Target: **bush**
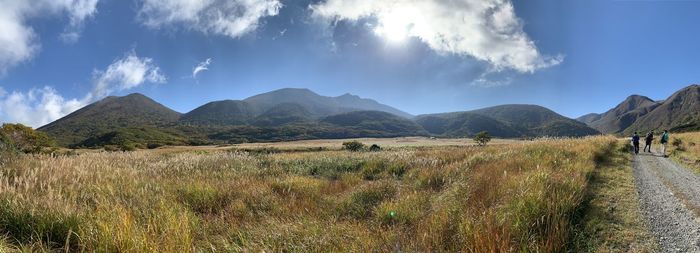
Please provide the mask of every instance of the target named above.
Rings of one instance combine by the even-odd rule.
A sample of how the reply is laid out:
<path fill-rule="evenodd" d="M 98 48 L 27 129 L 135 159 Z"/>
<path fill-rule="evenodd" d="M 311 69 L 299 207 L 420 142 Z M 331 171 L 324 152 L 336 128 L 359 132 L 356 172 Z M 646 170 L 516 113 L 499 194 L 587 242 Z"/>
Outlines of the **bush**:
<path fill-rule="evenodd" d="M 350 141 L 348 142 L 344 142 L 342 145 L 344 149 L 355 152 L 363 150 L 365 146 L 364 144 L 358 141 Z"/>
<path fill-rule="evenodd" d="M 376 144 L 374 144 L 368 149 L 373 152 L 377 152 L 382 150 L 380 146 Z"/>
<path fill-rule="evenodd" d="M 135 144 L 129 143 L 125 143 L 120 145 L 119 146 L 119 150 L 126 152 L 133 151 L 135 151 L 137 148 Z"/>
<path fill-rule="evenodd" d="M 6 143 L 0 145 L 5 146 L 12 146 L 18 150 L 25 153 L 40 153 L 44 149 L 54 147 L 56 146 L 56 142 L 45 133 L 40 131 L 36 131 L 30 127 L 25 126 L 21 124 L 3 124 L 0 132 L 3 136 L 1 142 Z"/>
<path fill-rule="evenodd" d="M 147 148 L 150 149 L 156 149 L 163 146 L 163 144 L 157 143 L 149 143 L 148 145 L 147 143 Z"/>
<path fill-rule="evenodd" d="M 487 131 L 481 131 L 474 137 L 474 141 L 480 146 L 484 146 L 489 142 L 490 142 L 492 137 L 490 135 Z"/>

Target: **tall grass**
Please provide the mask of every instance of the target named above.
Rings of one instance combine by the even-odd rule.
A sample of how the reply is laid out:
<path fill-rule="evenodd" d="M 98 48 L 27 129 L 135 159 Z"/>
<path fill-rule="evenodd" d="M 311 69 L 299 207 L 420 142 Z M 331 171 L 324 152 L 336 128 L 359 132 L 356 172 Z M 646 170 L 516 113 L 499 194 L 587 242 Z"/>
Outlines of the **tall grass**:
<path fill-rule="evenodd" d="M 0 248 L 35 247 L 47 250 L 145 252 L 254 251 L 318 252 L 339 251 L 419 251 L 508 252 L 518 251 L 553 252 L 566 250 L 576 210 L 580 207 L 589 175 L 595 168 L 601 154 L 615 142 L 613 138 L 597 137 L 588 139 L 548 140 L 484 147 L 448 147 L 421 149 L 396 149 L 380 152 L 323 151 L 267 154 L 254 152 L 162 153 L 143 151 L 124 153 L 89 153 L 76 156 L 25 156 L 8 162 L 0 170 L 0 234 L 7 235 L 0 243 Z"/>

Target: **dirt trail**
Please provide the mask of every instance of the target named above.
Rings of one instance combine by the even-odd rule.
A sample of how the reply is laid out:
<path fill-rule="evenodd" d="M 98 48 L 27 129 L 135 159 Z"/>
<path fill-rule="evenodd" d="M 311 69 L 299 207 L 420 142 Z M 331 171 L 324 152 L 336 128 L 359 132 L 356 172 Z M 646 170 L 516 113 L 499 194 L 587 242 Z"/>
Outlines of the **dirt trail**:
<path fill-rule="evenodd" d="M 675 163 L 668 158 L 664 158 L 657 154 L 644 153 L 635 156 L 633 162 L 635 182 L 639 195 L 641 208 L 651 231 L 658 239 L 661 252 L 700 252 L 700 202 L 700 177 Z"/>

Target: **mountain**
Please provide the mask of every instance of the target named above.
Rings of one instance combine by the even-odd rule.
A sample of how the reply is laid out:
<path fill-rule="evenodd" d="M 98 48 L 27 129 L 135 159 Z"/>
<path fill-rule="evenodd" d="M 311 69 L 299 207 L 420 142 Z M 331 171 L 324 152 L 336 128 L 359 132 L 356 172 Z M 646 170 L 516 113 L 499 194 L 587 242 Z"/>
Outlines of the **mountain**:
<path fill-rule="evenodd" d="M 394 136 L 423 135 L 427 135 L 427 132 L 419 125 L 414 121 L 385 112 L 377 111 L 355 111 L 329 116 L 322 119 L 319 122 L 356 130 L 380 133 L 388 133 Z"/>
<path fill-rule="evenodd" d="M 471 111 L 423 115 L 417 116 L 417 122 L 423 126 L 426 130 L 433 134 L 448 136 L 472 136 L 481 131 L 487 131 L 493 136 L 506 138 L 519 137 L 562 136 L 582 136 L 598 134 L 598 132 L 582 123 L 565 117 L 543 107 L 534 105 L 500 105 Z"/>
<path fill-rule="evenodd" d="M 600 119 L 602 116 L 601 114 L 595 113 L 590 113 L 577 118 L 576 119 L 576 120 L 585 124 L 589 124 Z"/>
<path fill-rule="evenodd" d="M 268 127 L 279 126 L 287 124 L 297 123 L 308 122 L 312 121 L 311 113 L 302 106 L 298 104 L 294 103 L 282 103 L 274 106 L 262 114 L 256 117 L 252 124 L 256 126 L 261 126 Z"/>
<path fill-rule="evenodd" d="M 427 131 L 432 134 L 444 136 L 473 136 L 482 131 L 488 131 L 491 135 L 504 138 L 514 138 L 523 136 L 520 132 L 507 124 L 498 120 L 472 112 L 456 112 L 450 113 L 423 115 L 417 117 L 416 121 Z"/>
<path fill-rule="evenodd" d="M 694 130 L 700 129 L 700 85 L 695 84 L 687 87 L 676 92 L 642 117 L 632 123 L 624 132 L 626 135 L 635 131 L 641 131 L 645 132 L 651 130 L 655 130 L 660 131 L 664 129 L 668 129 L 673 131 Z"/>
<path fill-rule="evenodd" d="M 249 104 L 247 102 L 234 100 L 224 100 L 207 103 L 181 116 L 180 122 L 189 124 L 212 125 L 244 125 L 254 118 L 255 114 L 255 109 Z"/>
<path fill-rule="evenodd" d="M 88 137 L 100 135 L 126 127 L 159 128 L 175 124 L 180 117 L 180 113 L 172 110 L 141 94 L 135 93 L 130 95 L 122 97 L 108 97 L 99 101 L 84 107 L 64 117 L 38 129 L 46 132 L 51 136 L 55 138 L 60 145 L 64 145 L 74 144 L 83 141 Z"/>
<path fill-rule="evenodd" d="M 364 99 L 354 95 L 347 94 L 337 97 L 329 97 L 319 95 L 308 89 L 286 88 L 261 94 L 247 98 L 243 100 L 255 108 L 259 114 L 264 112 L 279 104 L 288 103 L 292 103 L 300 105 L 310 112 L 312 117 L 317 118 L 346 112 L 357 111 L 382 111 L 406 118 L 412 118 L 412 115 L 370 99 Z"/>
<path fill-rule="evenodd" d="M 677 91 L 665 100 L 655 101 L 645 96 L 633 95 L 627 98 L 615 107 L 602 114 L 588 114 L 578 118 L 579 121 L 584 122 L 590 126 L 604 133 L 631 135 L 634 131 L 645 132 L 652 130 L 659 131 L 666 129 L 673 131 L 683 131 L 700 130 L 700 85 L 694 84 Z"/>
<path fill-rule="evenodd" d="M 603 133 L 618 133 L 625 130 L 637 120 L 656 108 L 660 104 L 647 97 L 636 95 L 632 95 L 627 98 L 621 103 L 612 109 L 602 114 L 595 120 L 587 122 L 588 125 Z"/>

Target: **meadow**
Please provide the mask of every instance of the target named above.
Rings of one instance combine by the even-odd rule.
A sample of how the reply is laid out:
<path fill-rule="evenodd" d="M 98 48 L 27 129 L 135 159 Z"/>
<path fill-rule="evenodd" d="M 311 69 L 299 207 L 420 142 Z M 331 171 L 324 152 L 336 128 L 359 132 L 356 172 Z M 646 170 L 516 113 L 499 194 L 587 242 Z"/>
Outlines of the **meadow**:
<path fill-rule="evenodd" d="M 210 150 L 143 150 L 131 152 L 89 152 L 76 155 L 4 155 L 0 159 L 0 251 L 141 252 L 235 252 L 245 251 L 288 252 L 385 252 L 389 251 L 452 252 L 553 252 L 570 251 L 574 246 L 584 210 L 591 175 L 618 149 L 618 141 L 611 137 L 590 137 L 582 139 L 544 139 L 485 146 L 395 146 L 377 152 L 328 149 L 269 152 L 242 151 L 238 148 Z"/>

